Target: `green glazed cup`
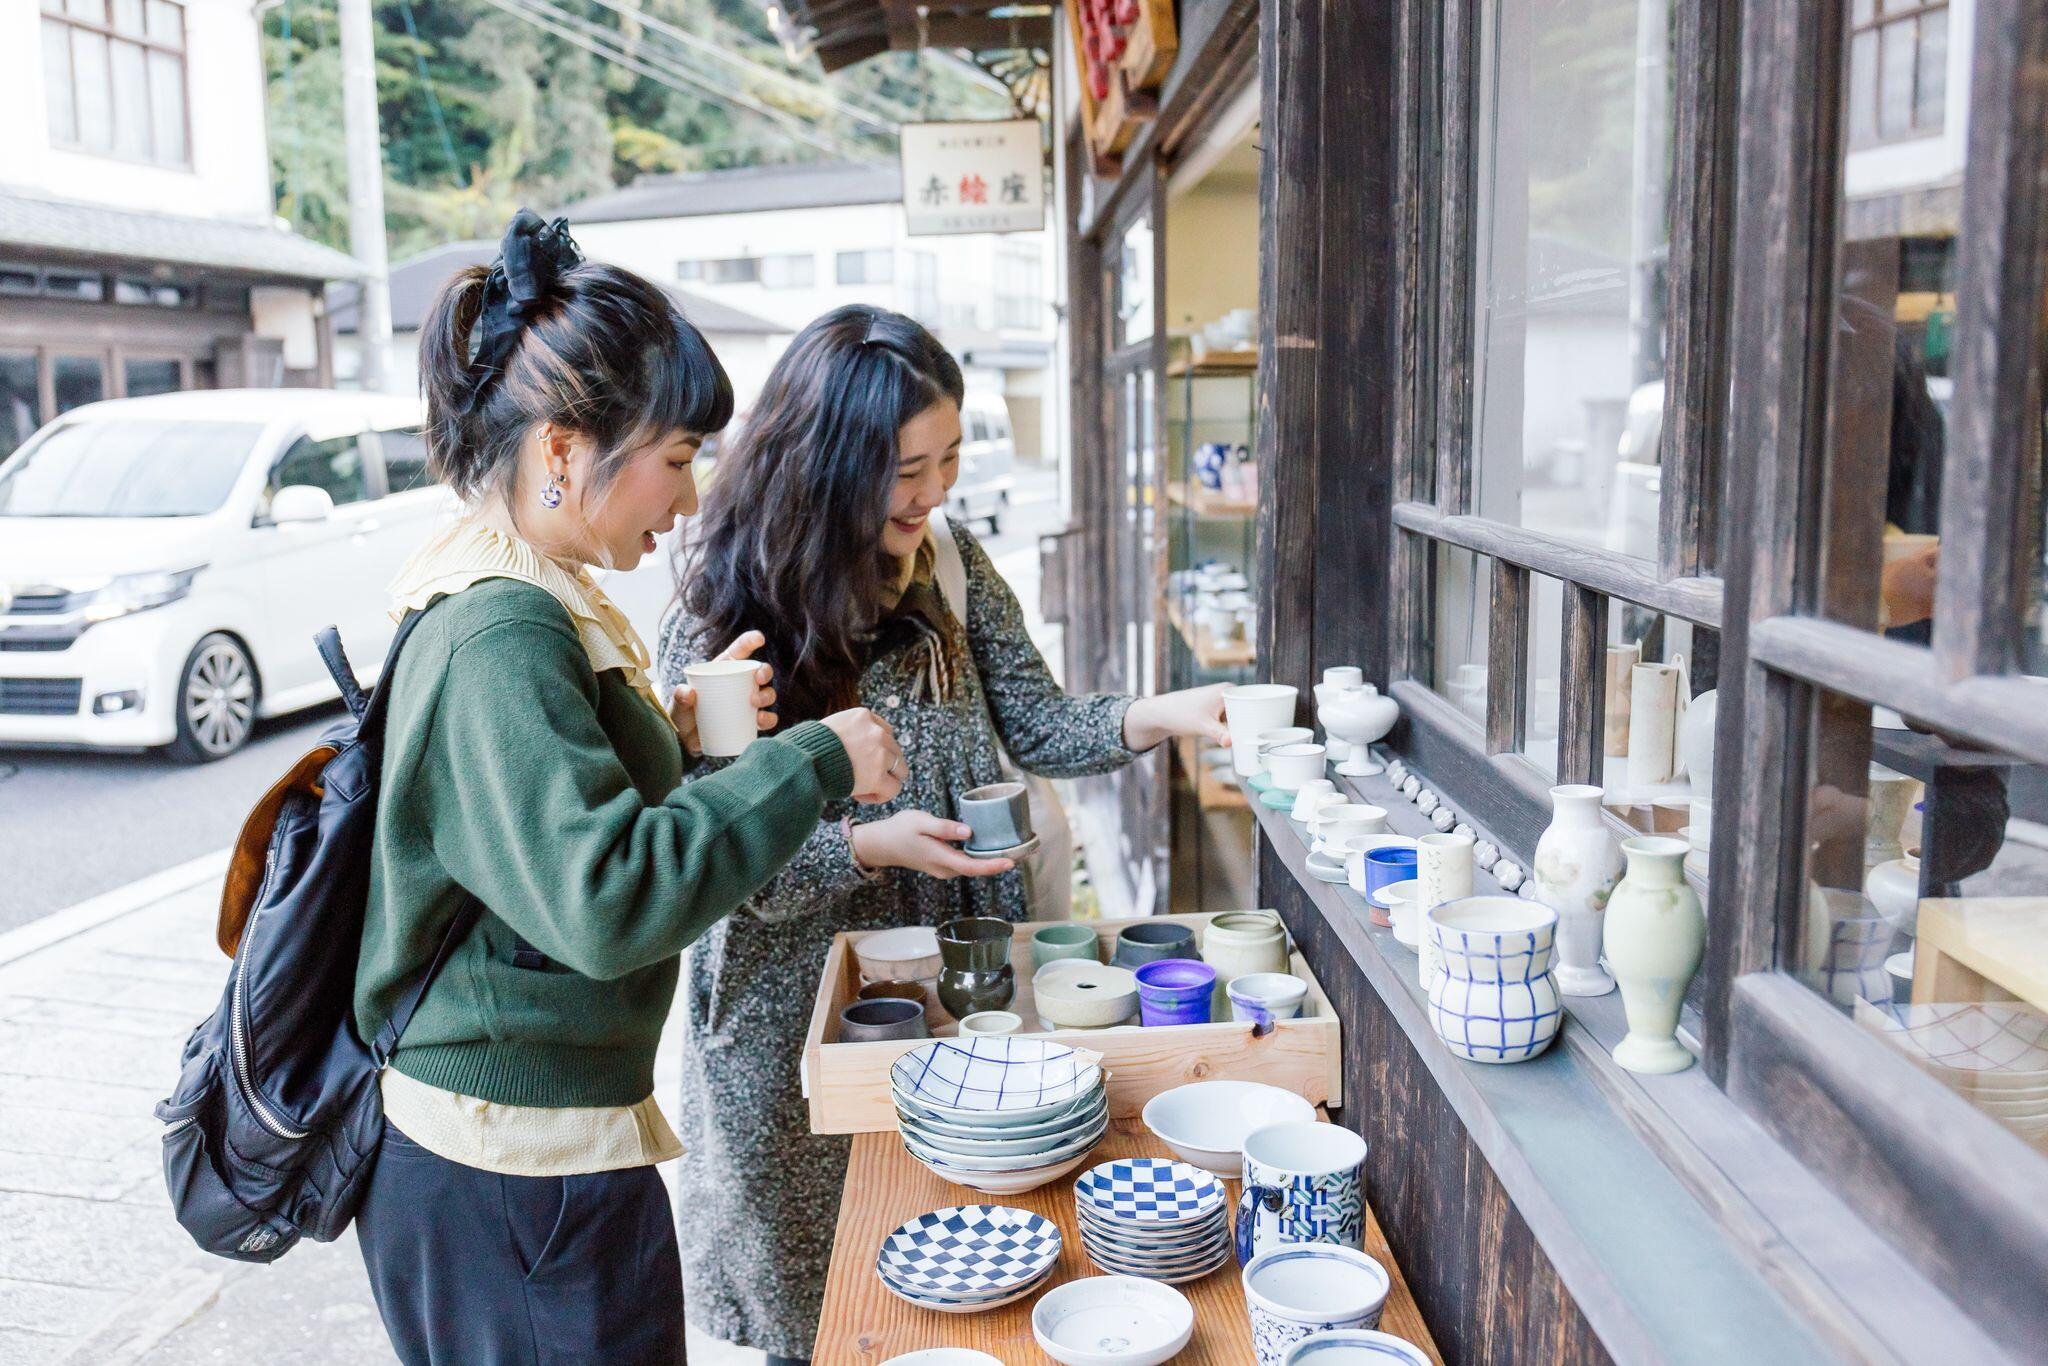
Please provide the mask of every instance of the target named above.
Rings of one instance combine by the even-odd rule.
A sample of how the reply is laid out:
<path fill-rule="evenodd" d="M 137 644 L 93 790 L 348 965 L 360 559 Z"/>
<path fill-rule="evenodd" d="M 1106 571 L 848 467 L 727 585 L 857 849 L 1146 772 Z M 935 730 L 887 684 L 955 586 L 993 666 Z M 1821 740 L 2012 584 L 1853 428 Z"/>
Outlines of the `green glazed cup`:
<path fill-rule="evenodd" d="M 1036 931 L 1032 937 L 1033 967 L 1041 967 L 1048 962 L 1073 959 L 1100 962 L 1099 939 L 1093 928 L 1084 924 L 1061 923 L 1047 926 Z"/>

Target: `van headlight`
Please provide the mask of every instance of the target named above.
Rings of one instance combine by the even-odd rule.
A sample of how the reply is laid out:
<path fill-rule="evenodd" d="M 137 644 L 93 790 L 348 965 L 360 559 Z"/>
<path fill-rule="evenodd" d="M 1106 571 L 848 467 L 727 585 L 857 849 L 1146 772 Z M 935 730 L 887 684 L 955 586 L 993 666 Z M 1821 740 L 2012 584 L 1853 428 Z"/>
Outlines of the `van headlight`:
<path fill-rule="evenodd" d="M 207 566 L 202 565 L 178 571 L 155 572 L 115 576 L 103 584 L 86 602 L 83 611 L 87 623 L 99 623 L 172 603 L 188 595 L 195 577 Z"/>

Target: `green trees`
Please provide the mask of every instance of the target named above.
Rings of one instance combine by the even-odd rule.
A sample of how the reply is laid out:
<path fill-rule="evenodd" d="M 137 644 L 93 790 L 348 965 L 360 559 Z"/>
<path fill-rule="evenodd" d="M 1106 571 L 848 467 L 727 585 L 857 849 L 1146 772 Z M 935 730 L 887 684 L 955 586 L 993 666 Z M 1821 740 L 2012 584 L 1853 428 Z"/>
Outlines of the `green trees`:
<path fill-rule="evenodd" d="M 839 157 L 893 159 L 896 141 L 883 125 L 916 117 L 927 102 L 937 117 L 1000 117 L 1007 99 L 953 65 L 907 53 L 889 53 L 828 79 L 812 61 L 791 68 L 750 0 L 380 0 L 375 6 L 381 129 L 384 137 L 388 234 L 394 258 L 452 239 L 493 236 L 521 203 L 547 211 L 648 173 Z M 279 213 L 308 236 L 345 249 L 348 242 L 335 0 L 285 0 L 262 16 L 271 152 Z M 724 59 L 706 47 L 750 59 L 758 66 Z"/>

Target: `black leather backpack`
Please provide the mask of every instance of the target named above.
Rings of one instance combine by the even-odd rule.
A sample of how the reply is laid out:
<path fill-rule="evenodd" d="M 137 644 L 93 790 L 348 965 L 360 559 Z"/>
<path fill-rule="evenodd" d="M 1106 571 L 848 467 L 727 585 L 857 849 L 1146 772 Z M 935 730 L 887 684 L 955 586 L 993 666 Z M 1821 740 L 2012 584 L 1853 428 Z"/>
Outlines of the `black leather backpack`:
<path fill-rule="evenodd" d="M 233 963 L 219 1006 L 189 1037 L 176 1090 L 154 1110 L 162 1122 L 165 1175 L 176 1217 L 204 1250 L 239 1260 L 269 1263 L 304 1237 L 329 1242 L 348 1225 L 365 1191 L 384 1128 L 378 1074 L 434 978 L 482 912 L 473 898 L 464 904 L 429 963 L 375 1041 L 358 1038 L 353 1016 L 355 976 L 367 902 L 388 696 L 400 650 L 422 614 L 414 611 L 402 620 L 373 693 L 363 694 L 332 626 L 318 635 L 318 647 L 349 711 L 267 792 L 241 827 L 224 888 L 216 939 Z"/>

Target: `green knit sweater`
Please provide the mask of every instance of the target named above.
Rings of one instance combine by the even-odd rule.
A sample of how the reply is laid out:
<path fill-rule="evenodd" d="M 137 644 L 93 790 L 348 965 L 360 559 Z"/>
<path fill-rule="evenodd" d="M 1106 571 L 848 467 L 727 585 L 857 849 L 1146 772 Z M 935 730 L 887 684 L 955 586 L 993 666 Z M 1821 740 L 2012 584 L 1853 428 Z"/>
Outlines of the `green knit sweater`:
<path fill-rule="evenodd" d="M 499 1103 L 547 1107 L 631 1105 L 650 1095 L 656 1044 L 675 991 L 680 950 L 769 881 L 814 831 L 825 802 L 850 795 L 852 764 L 833 731 L 813 721 L 758 743 L 722 772 L 679 787 L 684 758 L 673 726 L 614 670 L 595 674 L 565 609 L 540 587 L 497 578 L 438 601 L 414 630 L 398 663 L 390 707 L 368 911 L 357 974 L 355 1008 L 360 1037 L 373 1039 L 442 938 L 468 889 L 488 910 L 444 968 L 406 1031 L 393 1065 L 415 1080 Z M 520 937 L 544 960 L 514 959 Z"/>

